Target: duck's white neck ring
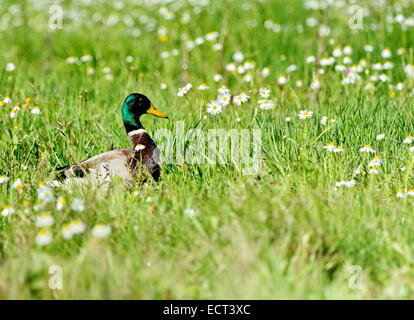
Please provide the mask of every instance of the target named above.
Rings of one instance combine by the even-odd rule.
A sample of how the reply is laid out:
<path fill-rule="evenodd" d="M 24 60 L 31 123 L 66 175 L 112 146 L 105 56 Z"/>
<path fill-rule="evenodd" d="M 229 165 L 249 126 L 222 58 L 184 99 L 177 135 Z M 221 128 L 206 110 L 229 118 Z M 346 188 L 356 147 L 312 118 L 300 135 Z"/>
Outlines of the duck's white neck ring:
<path fill-rule="evenodd" d="M 135 130 L 128 132 L 128 136 L 130 137 L 138 134 L 146 133 L 146 130 L 144 129 L 137 129 L 139 130 Z"/>

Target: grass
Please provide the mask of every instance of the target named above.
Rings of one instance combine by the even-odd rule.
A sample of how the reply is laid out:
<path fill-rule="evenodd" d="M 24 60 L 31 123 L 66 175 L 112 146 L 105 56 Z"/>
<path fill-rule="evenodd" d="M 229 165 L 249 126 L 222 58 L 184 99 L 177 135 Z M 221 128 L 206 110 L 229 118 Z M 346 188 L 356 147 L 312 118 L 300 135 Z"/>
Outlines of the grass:
<path fill-rule="evenodd" d="M 43 110 L 41 116 L 22 109 L 13 120 L 9 116 L 12 105 L 0 106 L 0 175 L 10 176 L 10 181 L 0 184 L 0 207 L 11 205 L 16 213 L 0 218 L 0 299 L 211 299 L 215 298 L 254 299 L 379 299 L 410 298 L 414 293 L 412 197 L 396 198 L 397 190 L 413 188 L 413 154 L 402 141 L 408 135 L 414 133 L 413 82 L 404 72 L 404 67 L 414 61 L 412 26 L 405 31 L 396 23 L 385 23 L 387 15 L 397 16 L 399 1 L 388 1 L 384 6 L 374 6 L 368 1 L 360 1 L 361 6 L 370 8 L 371 15 L 363 19 L 364 30 L 350 30 L 345 9 L 329 7 L 325 10 L 305 10 L 303 1 L 244 1 L 211 1 L 206 7 L 179 0 L 167 6 L 175 16 L 167 21 L 159 12 L 160 5 L 143 6 L 130 4 L 118 9 L 102 0 L 88 6 L 78 1 L 63 1 L 63 30 L 48 29 L 50 2 L 23 1 L 14 15 L 7 11 L 14 1 L 1 1 L 0 20 L 8 28 L 0 34 L 3 50 L 0 66 L 12 61 L 17 68 L 12 72 L 0 71 L 0 99 L 10 95 L 14 103 L 29 97 Z M 121 101 L 131 92 L 145 93 L 156 106 L 170 116 L 169 121 L 143 116 L 143 124 L 152 136 L 159 129 L 176 130 L 177 121 L 183 121 L 186 130 L 196 127 L 204 129 L 261 129 L 262 169 L 258 175 L 245 176 L 238 165 L 217 165 L 165 164 L 160 183 L 138 183 L 131 191 L 115 181 L 108 191 L 55 189 L 55 197 L 63 197 L 68 204 L 59 212 L 54 201 L 35 211 L 39 181 L 49 181 L 58 167 L 113 149 L 130 147 L 120 116 Z M 341 85 L 342 76 L 329 65 L 319 77 L 316 65 L 304 62 L 311 54 L 319 58 L 330 56 L 334 46 L 352 45 L 354 64 L 364 57 L 369 64 L 385 60 L 379 55 L 384 47 L 392 48 L 394 68 L 384 72 L 390 76 L 390 84 L 405 83 L 404 91 L 389 90 L 388 83 L 375 82 L 376 92 L 364 91 L 368 76 L 362 74 L 361 83 Z M 230 106 L 218 115 L 204 117 L 207 103 L 214 98 L 221 85 L 226 85 L 234 95 L 245 90 L 252 99 L 241 107 Z M 243 75 L 226 72 L 225 68 L 236 51 L 242 51 L 246 59 L 257 63 L 252 83 L 242 82 Z M 54 239 L 44 247 L 36 244 L 36 215 L 47 211 L 56 220 L 50 229 Z M 183 35 L 192 40 L 211 31 L 218 31 L 223 51 L 213 51 L 210 41 L 187 51 Z M 371 143 L 384 161 L 378 175 L 366 174 L 368 163 L 374 156 L 357 151 L 366 143 Z M 61 227 L 76 217 L 87 225 L 86 232 L 66 241 L 60 234 Z M 275 108 L 268 111 L 257 109 L 259 87 L 271 88 Z M 63 290 L 50 290 L 48 268 L 57 264 L 63 269 Z M 98 20 L 100 14 L 103 18 L 130 16 L 136 26 L 105 25 Z M 329 37 L 318 36 L 318 27 L 307 27 L 306 20 L 310 16 L 331 27 Z M 112 232 L 106 239 L 92 237 L 91 229 L 97 222 L 111 226 Z M 275 81 L 292 63 L 299 69 L 289 75 L 289 82 L 281 89 Z M 362 287 L 354 290 L 352 265 L 362 268 Z M 70 56 L 80 57 L 90 53 L 93 61 L 71 65 L 64 61 Z M 84 199 L 86 209 L 81 212 L 72 211 L 70 204 L 75 197 Z M 328 152 L 322 147 L 331 141 L 346 148 L 344 153 Z M 177 90 L 189 81 L 194 85 L 187 97 L 177 97 Z M 334 189 L 336 181 L 356 179 L 355 187 Z M 274 32 L 263 27 L 269 19 L 281 26 L 281 32 Z M 298 110 L 312 110 L 313 117 L 301 121 L 297 116 Z M 161 25 L 167 29 L 168 41 L 160 42 L 158 33 Z M 12 185 L 17 178 L 22 180 L 25 190 L 19 194 Z M 179 49 L 179 55 L 161 59 L 160 53 Z M 308 89 L 315 75 L 322 85 L 319 90 Z M 104 79 L 103 67 L 111 67 L 113 80 Z M 272 71 L 268 78 L 261 77 L 258 71 L 267 66 Z M 319 120 L 325 115 L 337 121 L 323 126 Z M 196 87 L 204 81 L 211 89 L 202 93 Z M 365 43 L 375 46 L 372 53 L 363 52 Z M 217 72 L 225 78 L 216 84 L 212 79 Z M 190 208 L 197 212 L 193 218 L 184 212 Z M 374 140 L 379 133 L 387 134 L 383 141 Z M 295 86 L 296 79 L 304 81 L 301 89 Z M 413 5 L 401 9 L 408 16 Z M 95 74 L 87 75 L 87 66 L 94 68 Z M 140 28 L 141 36 L 134 37 L 134 28 Z M 186 13 L 190 15 L 189 23 L 182 23 Z M 399 47 L 406 50 L 400 57 L 396 52 Z M 83 18 L 76 21 L 74 13 L 81 13 Z M 133 63 L 126 62 L 126 56 L 133 56 Z M 359 166 L 364 173 L 354 174 Z"/>

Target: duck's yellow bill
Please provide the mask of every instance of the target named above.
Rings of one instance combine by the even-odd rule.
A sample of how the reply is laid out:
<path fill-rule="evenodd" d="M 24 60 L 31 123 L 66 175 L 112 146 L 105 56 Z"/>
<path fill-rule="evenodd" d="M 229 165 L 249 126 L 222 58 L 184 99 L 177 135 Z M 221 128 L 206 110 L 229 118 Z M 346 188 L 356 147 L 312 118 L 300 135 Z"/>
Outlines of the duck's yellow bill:
<path fill-rule="evenodd" d="M 164 113 L 157 109 L 151 104 L 150 108 L 145 112 L 148 114 L 149 114 L 159 117 L 164 118 L 168 118 L 168 116 Z"/>

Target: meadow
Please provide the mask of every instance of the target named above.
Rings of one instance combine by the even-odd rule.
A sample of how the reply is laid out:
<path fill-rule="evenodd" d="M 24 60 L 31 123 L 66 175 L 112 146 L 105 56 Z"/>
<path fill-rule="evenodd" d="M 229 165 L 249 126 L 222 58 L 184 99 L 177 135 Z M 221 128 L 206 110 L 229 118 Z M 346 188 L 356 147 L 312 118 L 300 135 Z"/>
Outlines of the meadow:
<path fill-rule="evenodd" d="M 414 295 L 413 213 L 414 195 L 414 1 L 244 0 L 177 0 L 173 1 L 1 0 L 0 5 L 0 263 L 0 299 L 409 299 Z M 115 179 L 108 189 L 55 187 L 56 168 L 114 149 L 131 147 L 121 120 L 121 102 L 132 92 L 144 93 L 156 107 L 169 115 L 169 120 L 143 116 L 143 125 L 152 136 L 161 128 L 176 132 L 177 121 L 186 129 L 260 130 L 260 171 L 246 175 L 239 163 L 164 163 L 160 181 L 137 182 L 131 190 Z"/>

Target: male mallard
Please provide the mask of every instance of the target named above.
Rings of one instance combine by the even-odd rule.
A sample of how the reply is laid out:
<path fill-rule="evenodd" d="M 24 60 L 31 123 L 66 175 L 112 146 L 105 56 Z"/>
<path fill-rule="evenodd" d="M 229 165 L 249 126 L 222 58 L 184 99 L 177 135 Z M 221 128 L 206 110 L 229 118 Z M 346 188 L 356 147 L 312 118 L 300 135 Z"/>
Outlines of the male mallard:
<path fill-rule="evenodd" d="M 160 175 L 160 168 L 159 163 L 160 153 L 154 142 L 143 127 L 140 121 L 140 117 L 144 114 L 149 114 L 163 118 L 168 118 L 167 115 L 155 108 L 146 96 L 138 93 L 132 93 L 124 101 L 122 107 L 122 117 L 126 131 L 132 144 L 133 149 L 118 149 L 103 153 L 86 160 L 56 169 L 61 171 L 61 176 L 65 178 L 74 177 L 82 178 L 88 176 L 92 176 L 99 179 L 107 180 L 114 176 L 118 176 L 126 180 L 134 180 L 142 172 L 141 167 L 145 168 L 152 176 L 156 181 Z"/>

